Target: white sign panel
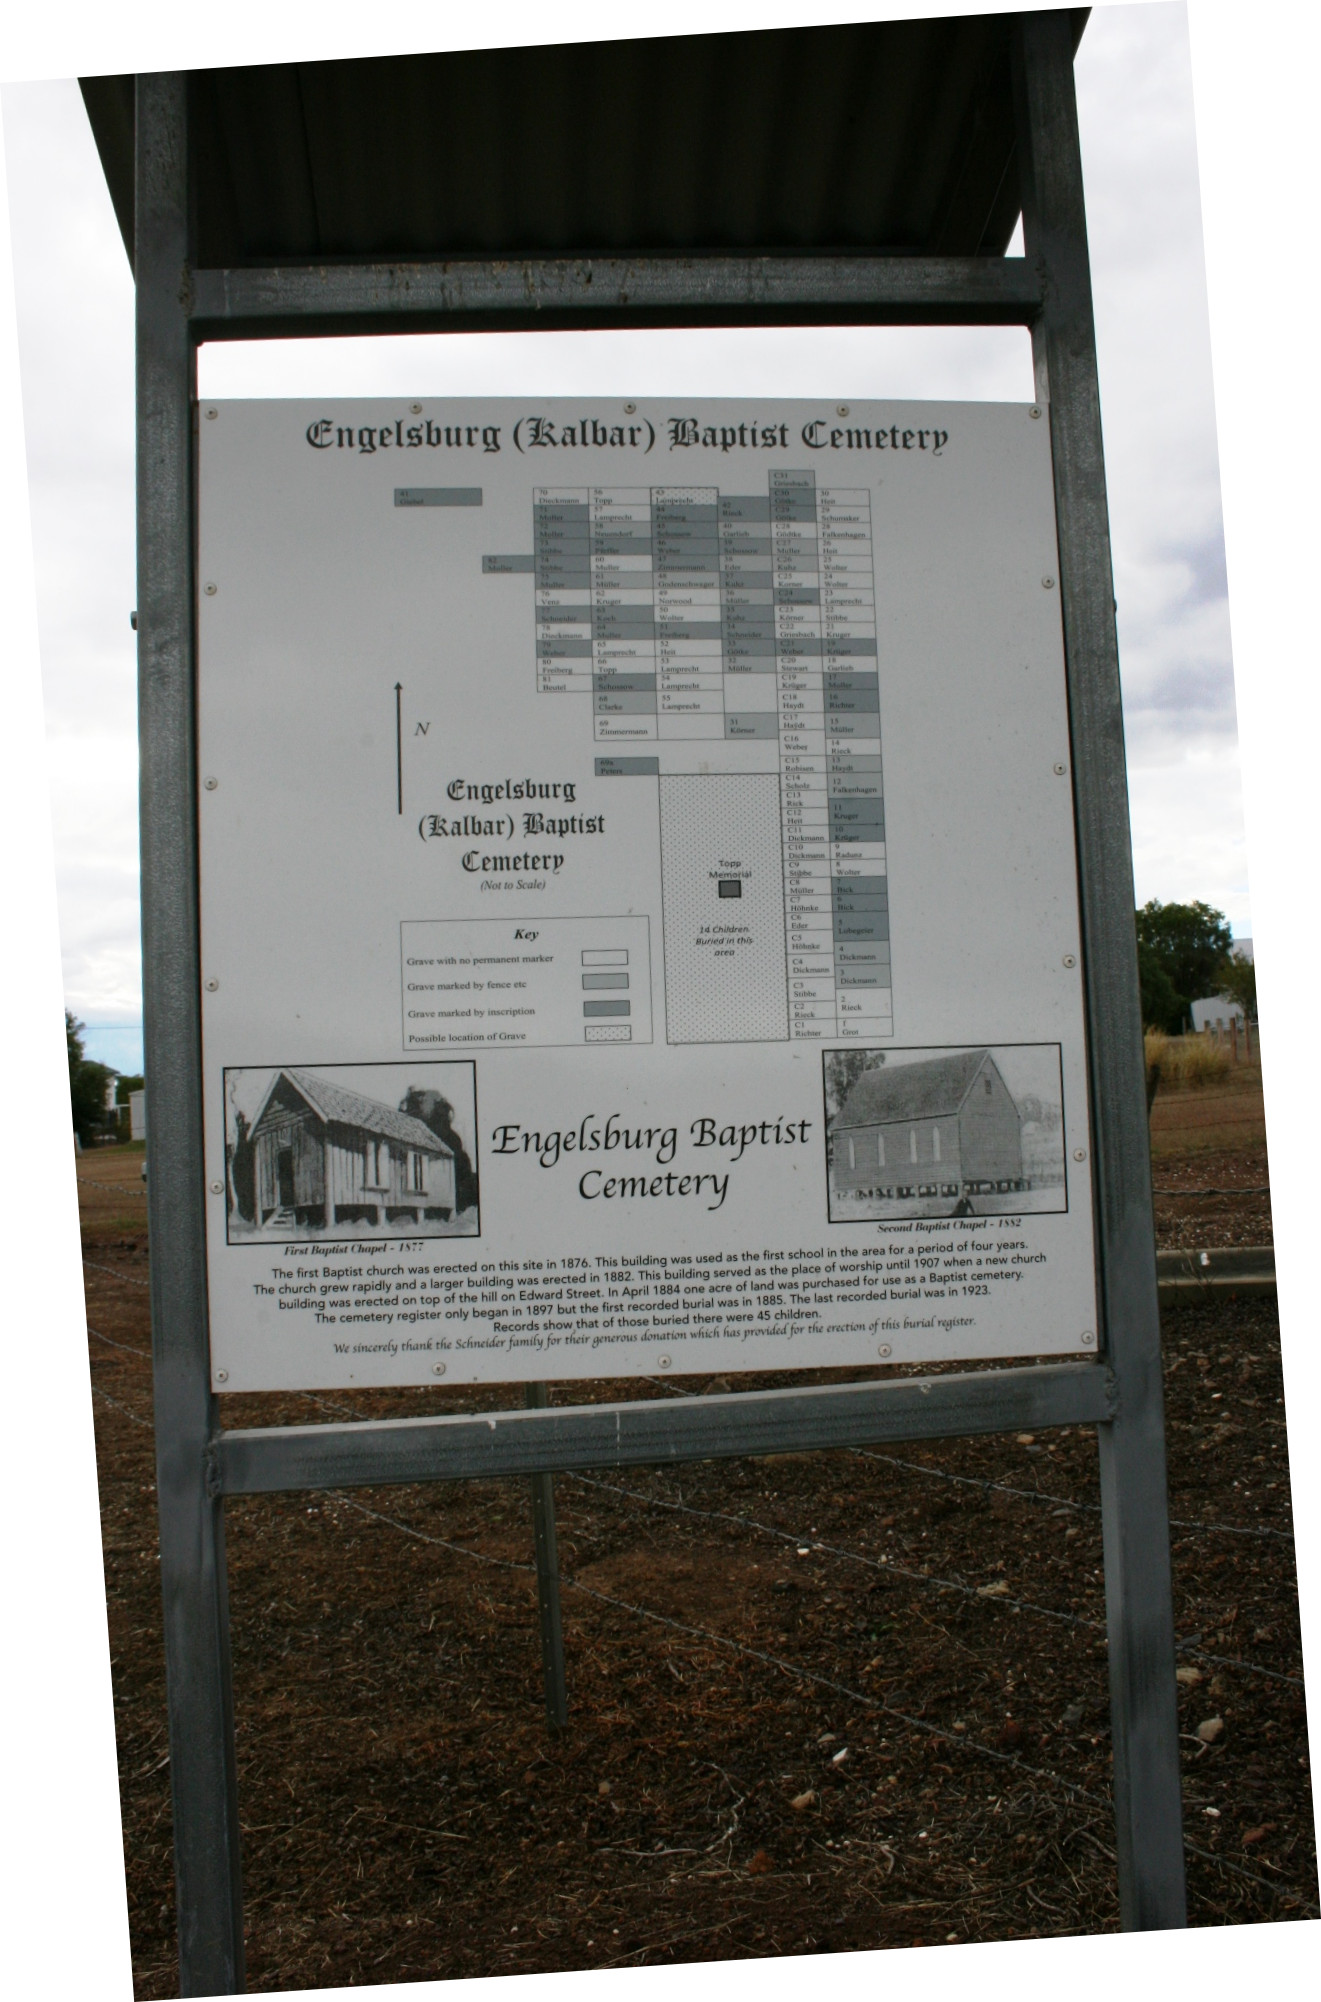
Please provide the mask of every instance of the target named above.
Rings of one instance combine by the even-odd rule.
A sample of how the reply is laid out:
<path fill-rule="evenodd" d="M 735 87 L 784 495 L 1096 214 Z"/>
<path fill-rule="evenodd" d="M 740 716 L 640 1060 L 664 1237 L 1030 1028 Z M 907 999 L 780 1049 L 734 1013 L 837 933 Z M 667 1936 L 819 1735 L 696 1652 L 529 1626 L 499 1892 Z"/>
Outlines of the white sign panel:
<path fill-rule="evenodd" d="M 1096 1314 L 1075 850 L 1048 427 L 1024 406 L 683 403 L 251 403 L 206 405 L 200 420 L 199 790 L 212 1378 L 225 1390 L 774 1369 L 1094 1350 Z"/>

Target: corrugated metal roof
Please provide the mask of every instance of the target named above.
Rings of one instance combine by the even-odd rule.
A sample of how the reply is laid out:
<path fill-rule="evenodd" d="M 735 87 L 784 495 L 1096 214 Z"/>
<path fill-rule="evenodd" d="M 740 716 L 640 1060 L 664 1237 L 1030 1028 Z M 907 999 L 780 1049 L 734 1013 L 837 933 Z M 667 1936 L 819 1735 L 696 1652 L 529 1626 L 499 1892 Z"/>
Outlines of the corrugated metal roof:
<path fill-rule="evenodd" d="M 854 1084 L 833 1126 L 838 1129 L 957 1114 L 984 1062 L 993 1062 L 987 1049 L 980 1049 L 894 1067 L 884 1066 L 864 1071 Z"/>
<path fill-rule="evenodd" d="M 1013 15 L 996 15 L 201 71 L 190 74 L 190 124 L 196 219 L 193 263 L 205 267 L 329 260 L 831 250 L 960 255 L 1002 255 L 1019 214 L 1010 61 Z M 126 243 L 132 247 L 133 78 L 83 79 L 83 93 Z M 1088 10 L 1075 9 L 1075 40 Z"/>
<path fill-rule="evenodd" d="M 419 1119 L 333 1082 L 317 1074 L 298 1069 L 286 1069 L 279 1072 L 269 1088 L 254 1126 L 255 1132 L 282 1078 L 287 1079 L 322 1118 L 377 1133 L 431 1154 L 451 1158 L 453 1150 Z"/>

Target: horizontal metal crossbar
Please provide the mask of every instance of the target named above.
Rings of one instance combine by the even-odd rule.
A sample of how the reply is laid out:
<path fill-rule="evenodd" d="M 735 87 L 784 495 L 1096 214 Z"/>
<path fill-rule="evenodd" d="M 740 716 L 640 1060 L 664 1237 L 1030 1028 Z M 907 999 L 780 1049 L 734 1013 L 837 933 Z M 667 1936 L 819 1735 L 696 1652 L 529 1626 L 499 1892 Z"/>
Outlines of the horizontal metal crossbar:
<path fill-rule="evenodd" d="M 1042 308 L 1043 288 L 1038 266 L 1023 257 L 751 256 L 538 259 L 521 261 L 460 260 L 195 269 L 191 275 L 190 321 L 198 339 L 270 338 L 285 334 L 441 330 L 448 327 L 577 326 L 823 322 L 887 324 L 1029 324 Z"/>
<path fill-rule="evenodd" d="M 213 1479 L 223 1494 L 509 1476 L 838 1448 L 875 1443 L 1106 1422 L 1116 1415 L 1113 1378 L 1101 1363 L 1068 1363 L 722 1395 L 377 1421 L 222 1431 L 212 1443 Z"/>

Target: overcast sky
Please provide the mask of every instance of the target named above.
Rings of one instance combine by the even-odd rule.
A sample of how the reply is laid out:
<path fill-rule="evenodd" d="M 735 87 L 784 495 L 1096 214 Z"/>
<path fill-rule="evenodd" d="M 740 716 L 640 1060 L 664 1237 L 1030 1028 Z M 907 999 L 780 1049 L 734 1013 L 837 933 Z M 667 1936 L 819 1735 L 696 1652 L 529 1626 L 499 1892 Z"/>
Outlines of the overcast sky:
<path fill-rule="evenodd" d="M 1077 62 L 1113 530 L 1138 899 L 1207 899 L 1227 913 L 1238 935 L 1251 932 L 1240 794 L 1187 30 L 1183 4 L 1096 8 Z M 140 1064 L 134 650 L 132 289 L 129 270 L 75 83 L 8 85 L 4 113 L 68 1006 L 93 1027 L 92 1052 L 128 1070 Z M 201 356 L 201 391 L 218 396 L 369 394 L 669 394 L 1030 399 L 1028 337 L 1017 329 L 758 330 L 437 337 L 216 347 Z"/>

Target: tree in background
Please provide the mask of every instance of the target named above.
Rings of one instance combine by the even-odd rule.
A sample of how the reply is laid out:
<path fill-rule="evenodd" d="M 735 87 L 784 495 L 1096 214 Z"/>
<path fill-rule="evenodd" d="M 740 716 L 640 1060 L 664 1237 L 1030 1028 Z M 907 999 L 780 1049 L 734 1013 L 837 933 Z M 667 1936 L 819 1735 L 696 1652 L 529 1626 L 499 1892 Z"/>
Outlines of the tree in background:
<path fill-rule="evenodd" d="M 1143 943 L 1139 937 L 1138 960 L 1142 1019 L 1144 1029 L 1154 1029 L 1166 1034 L 1176 1034 L 1181 1031 L 1187 1011 L 1155 949 Z"/>
<path fill-rule="evenodd" d="M 1144 1024 L 1178 1034 L 1184 1026 L 1193 1001 L 1219 993 L 1222 972 L 1232 948 L 1232 933 L 1224 914 L 1201 902 L 1164 904 L 1152 899 L 1136 912 L 1136 922 Z"/>
<path fill-rule="evenodd" d="M 1241 1007 L 1247 1020 L 1255 1022 L 1257 1018 L 1257 1006 L 1255 968 L 1253 961 L 1231 955 L 1220 968 L 1217 992 Z"/>
<path fill-rule="evenodd" d="M 829 1051 L 824 1054 L 825 1085 L 828 1111 L 832 1119 L 841 1111 L 855 1083 L 865 1070 L 883 1065 L 886 1053 L 868 1050 L 853 1049 Z"/>
<path fill-rule="evenodd" d="M 460 1214 L 478 1203 L 478 1179 L 462 1140 L 454 1125 L 454 1107 L 444 1096 L 435 1090 L 410 1087 L 400 1105 L 399 1110 L 422 1121 L 449 1147 L 454 1157 L 456 1182 L 456 1210 Z"/>
<path fill-rule="evenodd" d="M 104 1130 L 107 1082 L 117 1074 L 111 1067 L 86 1058 L 83 1040 L 86 1025 L 65 1010 L 73 1129 L 84 1146 L 98 1133 Z"/>

